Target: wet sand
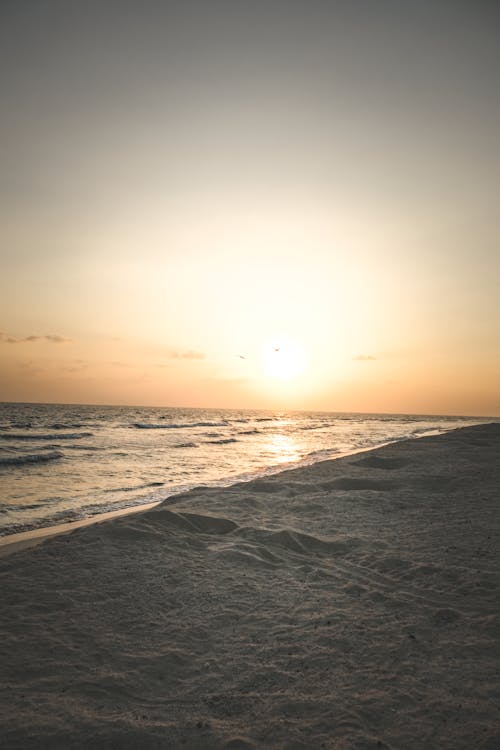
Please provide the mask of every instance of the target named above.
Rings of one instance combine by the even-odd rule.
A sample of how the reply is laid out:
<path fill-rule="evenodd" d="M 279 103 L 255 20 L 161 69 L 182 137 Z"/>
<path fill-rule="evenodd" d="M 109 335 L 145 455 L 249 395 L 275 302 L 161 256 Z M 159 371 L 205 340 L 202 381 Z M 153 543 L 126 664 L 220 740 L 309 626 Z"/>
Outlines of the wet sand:
<path fill-rule="evenodd" d="M 220 748 L 451 749 L 500 748 L 500 423 L 395 444 L 223 489 L 201 488 L 148 509 L 56 536 L 0 559 L 1 643 L 0 729 L 3 748 Z"/>

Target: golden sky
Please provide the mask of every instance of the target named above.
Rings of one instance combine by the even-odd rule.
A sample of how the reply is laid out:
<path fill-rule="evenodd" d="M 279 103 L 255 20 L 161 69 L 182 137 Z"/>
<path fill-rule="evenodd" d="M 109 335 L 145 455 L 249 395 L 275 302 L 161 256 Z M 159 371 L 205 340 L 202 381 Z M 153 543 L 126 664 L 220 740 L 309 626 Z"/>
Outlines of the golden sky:
<path fill-rule="evenodd" d="M 0 400 L 499 415 L 500 411 L 500 261 L 499 233 L 500 101 L 500 14 L 496 3 L 448 1 L 240 2 L 85 2 L 40 1 L 2 4 L 0 12 L 0 149 Z"/>

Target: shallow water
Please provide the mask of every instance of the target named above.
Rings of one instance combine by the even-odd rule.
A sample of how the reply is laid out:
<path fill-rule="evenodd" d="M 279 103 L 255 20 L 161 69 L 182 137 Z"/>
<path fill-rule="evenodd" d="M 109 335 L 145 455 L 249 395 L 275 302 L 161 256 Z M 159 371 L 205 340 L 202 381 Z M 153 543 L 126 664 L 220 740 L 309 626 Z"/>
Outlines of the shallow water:
<path fill-rule="evenodd" d="M 112 510 L 153 502 L 201 484 L 224 486 L 238 480 L 269 474 L 288 467 L 312 462 L 406 438 L 413 438 L 490 420 L 482 418 L 313 412 L 267 412 L 263 411 L 28 404 L 0 404 L 0 535 L 83 518 Z"/>

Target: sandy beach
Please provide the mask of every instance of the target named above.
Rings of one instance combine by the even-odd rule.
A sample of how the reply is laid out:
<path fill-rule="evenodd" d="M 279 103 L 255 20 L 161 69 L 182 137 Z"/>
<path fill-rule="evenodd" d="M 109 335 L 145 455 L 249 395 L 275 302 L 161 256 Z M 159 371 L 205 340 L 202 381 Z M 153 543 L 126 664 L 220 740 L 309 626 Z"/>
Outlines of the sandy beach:
<path fill-rule="evenodd" d="M 200 488 L 139 513 L 122 516 L 49 538 L 32 548 L 18 548 L 0 560 L 1 611 L 1 664 L 0 727 L 2 748 L 199 748 L 376 749 L 494 750 L 500 746 L 500 563 L 500 424 L 490 424 L 397 444 L 222 489 Z"/>

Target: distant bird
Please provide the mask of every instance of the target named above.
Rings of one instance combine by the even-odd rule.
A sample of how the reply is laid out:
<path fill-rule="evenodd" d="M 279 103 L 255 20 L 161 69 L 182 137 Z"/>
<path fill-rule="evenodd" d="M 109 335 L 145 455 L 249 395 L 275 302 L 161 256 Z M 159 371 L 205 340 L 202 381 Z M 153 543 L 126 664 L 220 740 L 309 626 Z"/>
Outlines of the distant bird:
<path fill-rule="evenodd" d="M 239 358 L 245 360 L 246 358 L 246 356 L 242 355 L 238 355 Z"/>
<path fill-rule="evenodd" d="M 278 352 L 279 352 L 281 347 L 273 347 L 273 351 Z"/>

